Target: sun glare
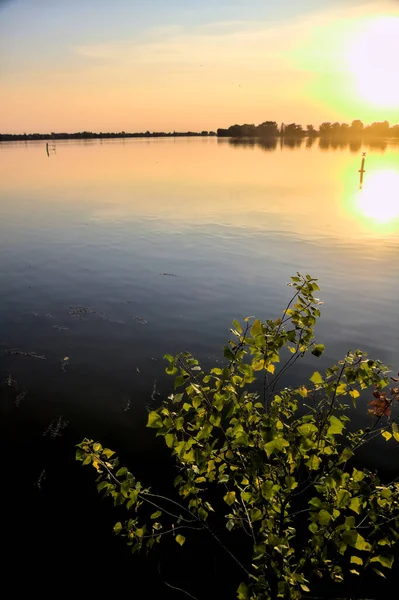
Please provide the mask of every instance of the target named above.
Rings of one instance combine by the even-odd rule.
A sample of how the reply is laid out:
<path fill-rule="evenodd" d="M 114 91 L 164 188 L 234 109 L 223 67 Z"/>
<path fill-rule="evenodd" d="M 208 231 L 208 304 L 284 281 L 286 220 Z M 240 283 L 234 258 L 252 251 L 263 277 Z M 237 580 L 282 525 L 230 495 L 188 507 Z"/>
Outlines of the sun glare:
<path fill-rule="evenodd" d="M 362 99 L 380 107 L 393 107 L 399 105 L 399 82 L 398 71 L 399 49 L 399 17 L 389 16 L 375 18 L 370 21 L 357 33 L 352 41 L 348 58 L 350 71 L 353 77 L 357 92 Z"/>
<path fill-rule="evenodd" d="M 383 170 L 372 173 L 367 179 L 367 172 L 364 189 L 358 191 L 357 206 L 357 210 L 362 216 L 381 224 L 386 224 L 394 220 L 399 218 L 399 171 L 393 170 Z"/>

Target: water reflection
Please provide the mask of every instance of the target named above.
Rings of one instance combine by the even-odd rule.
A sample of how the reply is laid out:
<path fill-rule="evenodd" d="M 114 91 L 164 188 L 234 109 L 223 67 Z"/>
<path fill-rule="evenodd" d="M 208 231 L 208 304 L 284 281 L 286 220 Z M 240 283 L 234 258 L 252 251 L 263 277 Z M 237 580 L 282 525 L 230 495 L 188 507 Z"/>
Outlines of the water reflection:
<path fill-rule="evenodd" d="M 399 171 L 391 170 L 383 170 L 371 174 L 362 190 L 359 190 L 356 203 L 358 210 L 361 215 L 378 223 L 386 224 L 399 219 Z"/>
<path fill-rule="evenodd" d="M 253 149 L 258 148 L 267 151 L 275 151 L 278 146 L 281 150 L 285 148 L 290 149 L 299 149 L 304 146 L 308 149 L 316 147 L 323 151 L 340 150 L 344 150 L 348 149 L 352 153 L 359 153 L 362 147 L 372 150 L 378 150 L 385 152 L 387 148 L 396 145 L 393 140 L 388 141 L 384 139 L 372 139 L 364 141 L 360 140 L 348 140 L 336 138 L 315 137 L 279 138 L 238 138 L 218 138 L 218 142 L 221 144 L 228 142 L 230 146 L 238 148 L 249 148 Z"/>
<path fill-rule="evenodd" d="M 277 138 L 229 138 L 229 144 L 233 147 L 240 148 L 238 147 L 253 148 L 251 149 L 259 148 L 267 152 L 276 150 L 277 146 Z"/>

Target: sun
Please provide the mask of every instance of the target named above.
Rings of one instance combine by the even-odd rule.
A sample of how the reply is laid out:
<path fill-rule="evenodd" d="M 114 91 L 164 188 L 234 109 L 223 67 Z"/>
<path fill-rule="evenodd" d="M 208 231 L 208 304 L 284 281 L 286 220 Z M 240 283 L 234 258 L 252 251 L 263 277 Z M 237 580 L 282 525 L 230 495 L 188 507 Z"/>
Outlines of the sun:
<path fill-rule="evenodd" d="M 371 19 L 354 35 L 348 53 L 348 67 L 355 84 L 357 92 L 362 99 L 378 107 L 399 107 L 399 80 L 398 71 L 399 49 L 399 17 L 391 16 L 382 16 Z"/>

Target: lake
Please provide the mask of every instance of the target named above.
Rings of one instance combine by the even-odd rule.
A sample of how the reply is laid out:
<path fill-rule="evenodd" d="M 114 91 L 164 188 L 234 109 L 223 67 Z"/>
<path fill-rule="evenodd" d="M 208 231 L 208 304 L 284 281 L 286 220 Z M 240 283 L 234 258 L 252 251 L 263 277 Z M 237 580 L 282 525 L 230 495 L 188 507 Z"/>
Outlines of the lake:
<path fill-rule="evenodd" d="M 142 476 L 162 468 L 164 457 L 151 432 L 145 431 L 146 411 L 172 385 L 164 373 L 163 354 L 189 350 L 207 366 L 222 360 L 222 345 L 228 340 L 231 321 L 253 314 L 261 318 L 277 317 L 289 298 L 288 279 L 298 271 L 318 277 L 324 306 L 316 337 L 327 346 L 322 360 L 306 361 L 290 375 L 290 382 L 302 381 L 316 369 L 342 357 L 348 349 L 359 348 L 399 369 L 399 145 L 381 143 L 370 147 L 331 145 L 319 140 L 266 144 L 210 138 L 174 138 L 94 141 L 59 141 L 47 157 L 45 142 L 0 143 L 0 375 L 12 385 L 3 383 L 1 409 L 2 448 L 13 456 L 6 469 L 11 481 L 16 481 L 16 465 L 23 465 L 20 493 L 27 494 L 45 522 L 58 491 L 70 486 L 58 473 L 73 474 L 83 487 L 90 477 L 73 463 L 72 445 L 85 435 L 100 439 L 122 454 Z M 371 465 L 397 469 L 399 451 L 392 447 L 388 454 L 373 451 L 367 457 Z M 71 488 L 67 499 L 74 507 L 69 527 L 87 518 L 87 501 L 81 517 Z M 366 399 L 358 404 L 356 419 L 360 425 L 367 421 Z M 367 151 L 363 189 L 359 190 L 359 173 L 362 151 Z M 100 538 L 107 526 L 94 520 L 91 526 Z M 65 427 L 63 437 L 50 435 L 59 422 Z M 27 510 L 23 498 L 16 507 Z M 15 390 L 23 394 L 15 403 Z M 94 491 L 89 502 L 97 501 Z"/>

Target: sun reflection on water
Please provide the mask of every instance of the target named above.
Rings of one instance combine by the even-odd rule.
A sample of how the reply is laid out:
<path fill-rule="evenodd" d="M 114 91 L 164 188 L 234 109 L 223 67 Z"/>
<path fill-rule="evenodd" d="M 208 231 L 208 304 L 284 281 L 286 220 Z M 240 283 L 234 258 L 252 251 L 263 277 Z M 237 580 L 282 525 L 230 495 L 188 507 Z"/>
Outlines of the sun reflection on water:
<path fill-rule="evenodd" d="M 390 164 L 388 168 L 379 168 L 373 171 L 367 170 L 367 163 L 364 177 L 362 189 L 358 189 L 350 194 L 345 201 L 346 208 L 352 215 L 360 226 L 375 233 L 390 234 L 395 233 L 399 231 L 399 170 L 395 169 Z M 353 179 L 353 173 L 349 176 Z"/>

